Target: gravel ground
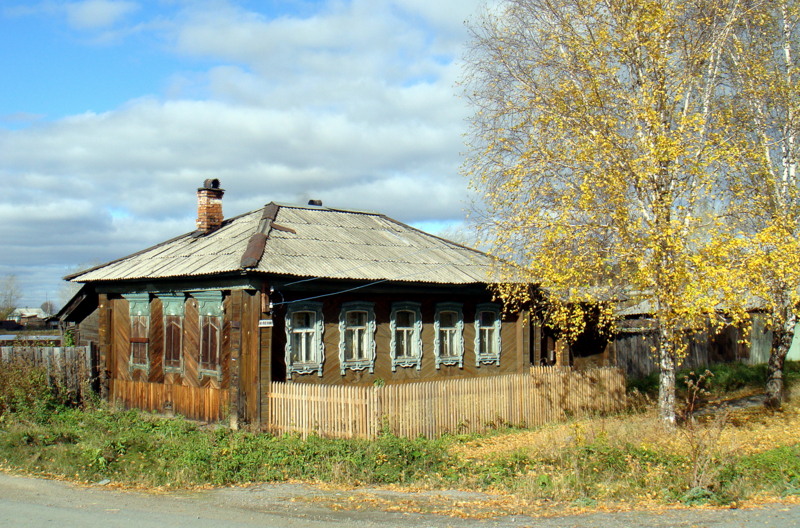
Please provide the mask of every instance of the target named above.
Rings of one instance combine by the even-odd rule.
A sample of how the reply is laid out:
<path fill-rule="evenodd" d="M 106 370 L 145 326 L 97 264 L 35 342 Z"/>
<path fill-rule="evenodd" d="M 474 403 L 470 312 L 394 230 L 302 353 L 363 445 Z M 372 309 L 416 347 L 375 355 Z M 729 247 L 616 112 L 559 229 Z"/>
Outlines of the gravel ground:
<path fill-rule="evenodd" d="M 757 508 L 727 509 L 679 509 L 652 511 L 599 512 L 555 516 L 503 515 L 496 511 L 488 518 L 466 518 L 458 516 L 466 510 L 465 505 L 496 502 L 502 498 L 486 494 L 454 491 L 403 492 L 378 489 L 334 490 L 302 484 L 273 484 L 248 487 L 162 493 L 150 493 L 118 490 L 108 486 L 78 486 L 67 483 L 0 473 L 0 526 L 18 527 L 102 525 L 106 528 L 145 528 L 167 526 L 182 528 L 269 526 L 311 528 L 347 525 L 354 527 L 494 527 L 587 528 L 591 527 L 626 528 L 694 527 L 698 528 L 781 527 L 800 526 L 800 504 L 773 504 Z"/>

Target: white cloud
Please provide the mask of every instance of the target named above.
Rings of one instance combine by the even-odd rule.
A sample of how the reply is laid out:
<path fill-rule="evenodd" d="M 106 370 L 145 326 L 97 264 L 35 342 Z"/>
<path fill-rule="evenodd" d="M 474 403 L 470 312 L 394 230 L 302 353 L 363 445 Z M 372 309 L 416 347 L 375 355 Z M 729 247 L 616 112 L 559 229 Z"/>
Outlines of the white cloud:
<path fill-rule="evenodd" d="M 85 1 L 67 3 L 64 7 L 68 22 L 71 27 L 78 29 L 97 29 L 112 26 L 131 13 L 135 11 L 139 8 L 138 4 L 130 1 L 114 0 L 83 0 Z"/>
<path fill-rule="evenodd" d="M 377 210 L 407 223 L 445 225 L 462 220 L 467 186 L 459 171 L 466 106 L 456 95 L 457 59 L 466 35 L 461 21 L 479 2 L 446 1 L 442 2 L 355 0 L 329 3 L 302 17 L 283 16 L 272 19 L 226 2 L 187 2 L 179 17 L 158 23 L 159 39 L 166 35 L 172 51 L 190 60 L 164 80 L 164 93 L 133 100 L 109 112 L 79 114 L 17 130 L 0 130 L 0 178 L 13 193 L 0 196 L 0 222 L 18 226 L 2 246 L 0 271 L 15 270 L 37 305 L 59 288 L 57 279 L 80 263 L 104 261 L 128 254 L 194 228 L 196 189 L 206 178 L 219 178 L 225 190 L 224 215 L 237 215 L 272 201 L 301 202 L 317 197 L 332 207 Z M 92 1 L 70 4 L 72 26 L 94 29 L 115 25 L 124 33 L 124 17 L 137 7 L 131 2 Z"/>

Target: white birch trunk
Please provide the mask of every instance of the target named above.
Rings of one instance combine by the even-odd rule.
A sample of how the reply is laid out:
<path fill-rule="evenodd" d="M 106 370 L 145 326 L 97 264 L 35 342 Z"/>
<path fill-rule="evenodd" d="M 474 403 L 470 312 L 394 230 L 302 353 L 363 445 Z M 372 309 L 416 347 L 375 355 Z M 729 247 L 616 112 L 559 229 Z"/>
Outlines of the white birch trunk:
<path fill-rule="evenodd" d="M 772 348 L 767 367 L 766 398 L 765 405 L 774 408 L 780 408 L 786 397 L 785 384 L 783 374 L 785 360 L 793 340 L 797 321 L 797 317 L 790 305 L 785 307 L 783 320 L 774 325 Z"/>
<path fill-rule="evenodd" d="M 676 375 L 676 361 L 674 347 L 668 331 L 662 327 L 659 331 L 659 352 L 658 350 L 660 372 L 659 381 L 659 394 L 658 399 L 659 417 L 663 423 L 669 427 L 675 426 L 676 422 L 675 399 Z"/>

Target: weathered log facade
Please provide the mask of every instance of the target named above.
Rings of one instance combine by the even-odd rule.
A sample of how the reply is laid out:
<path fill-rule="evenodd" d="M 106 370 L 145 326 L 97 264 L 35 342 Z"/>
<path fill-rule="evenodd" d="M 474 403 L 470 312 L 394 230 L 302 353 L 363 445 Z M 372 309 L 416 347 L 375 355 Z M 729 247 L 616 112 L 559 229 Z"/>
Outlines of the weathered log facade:
<path fill-rule="evenodd" d="M 490 292 L 492 261 L 487 255 L 422 232 L 378 214 L 325 208 L 320 205 L 294 206 L 274 204 L 228 220 L 222 220 L 219 181 L 209 179 L 198 192 L 198 230 L 121 259 L 67 277 L 84 284 L 82 301 L 73 305 L 82 312 L 96 311 L 103 396 L 124 406 L 183 415 L 193 419 L 259 425 L 268 412 L 269 398 L 265 391 L 271 382 L 361 386 L 482 377 L 524 372 L 548 352 L 541 347 L 548 339 L 525 312 L 506 313 Z"/>
<path fill-rule="evenodd" d="M 287 314 L 291 301 L 269 308 L 267 289 L 288 299 L 320 295 L 319 291 L 283 289 L 283 280 L 255 288 L 219 290 L 222 309 L 218 365 L 203 368 L 202 361 L 206 345 L 201 327 L 203 316 L 196 296 L 210 290 L 175 292 L 175 285 L 164 284 L 171 298 L 180 297 L 182 304 L 179 339 L 167 338 L 167 327 L 174 321 L 165 313 L 164 292 L 154 284 L 149 285 L 150 292 L 137 291 L 135 302 L 129 292 L 102 293 L 99 297 L 99 317 L 101 321 L 100 359 L 104 390 L 110 400 L 124 406 L 164 413 L 174 413 L 198 420 L 258 424 L 270 401 L 261 388 L 272 381 L 334 385 L 370 385 L 467 378 L 526 372 L 531 358 L 531 324 L 527 314 L 502 314 L 499 326 L 500 350 L 496 361 L 479 361 L 476 351 L 476 314 L 479 306 L 491 305 L 491 295 L 483 288 L 438 288 L 432 292 L 400 286 L 379 291 L 364 289 L 359 292 L 325 297 L 322 310 L 324 358 L 319 372 L 287 374 Z M 371 366 L 343 369 L 340 362 L 341 336 L 340 319 L 342 306 L 354 302 L 374 304 L 375 322 L 375 356 Z M 391 356 L 392 306 L 417 303 L 421 316 L 419 362 L 412 365 L 394 365 Z M 435 343 L 437 299 L 445 293 L 449 303 L 462 307 L 463 319 L 462 336 L 463 348 L 459 364 L 436 365 Z M 146 336 L 133 338 L 140 317 L 145 317 Z M 168 346 L 178 346 L 178 362 L 170 365 Z M 135 309 L 148 315 L 131 315 L 133 302 L 146 303 Z M 137 347 L 145 350 L 137 357 Z"/>
<path fill-rule="evenodd" d="M 100 294 L 100 320 L 106 323 L 101 325 L 100 356 L 103 389 L 109 399 L 122 405 L 163 413 L 176 413 L 194 419 L 209 421 L 231 420 L 235 424 L 241 419 L 248 420 L 258 416 L 259 338 L 258 322 L 260 301 L 258 292 L 253 290 L 219 290 L 221 307 L 219 335 L 203 335 L 204 318 L 193 295 L 207 291 L 180 293 L 182 306 L 178 334 L 167 338 L 167 328 L 172 321 L 165 313 L 164 304 L 159 291 L 137 293 L 147 298 L 146 337 L 131 338 L 136 326 L 131 316 L 131 301 L 119 293 Z M 213 349 L 214 365 L 203 364 L 203 356 L 209 347 Z M 135 349 L 143 345 L 144 351 L 139 358 Z M 177 363 L 168 361 L 169 356 L 177 358 Z"/>

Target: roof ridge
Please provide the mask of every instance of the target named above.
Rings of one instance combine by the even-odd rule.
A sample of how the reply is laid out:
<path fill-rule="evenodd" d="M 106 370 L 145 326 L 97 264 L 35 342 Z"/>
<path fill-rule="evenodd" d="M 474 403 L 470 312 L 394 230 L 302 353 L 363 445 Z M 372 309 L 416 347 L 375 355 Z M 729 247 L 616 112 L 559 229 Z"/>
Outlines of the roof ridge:
<path fill-rule="evenodd" d="M 282 206 L 270 201 L 262 210 L 262 215 L 255 233 L 250 238 L 241 258 L 240 267 L 243 269 L 253 268 L 257 266 L 263 256 L 269 236 L 273 230 L 277 230 L 296 234 L 296 230 L 275 223 L 278 213 Z"/>
<path fill-rule="evenodd" d="M 336 212 L 371 215 L 378 216 L 385 216 L 384 214 L 379 212 L 370 210 L 350 209 L 346 208 L 321 206 L 312 205 L 294 204 L 282 202 L 273 202 L 275 201 L 269 203 L 279 206 L 277 207 L 300 209 L 312 210 L 326 212 Z"/>

